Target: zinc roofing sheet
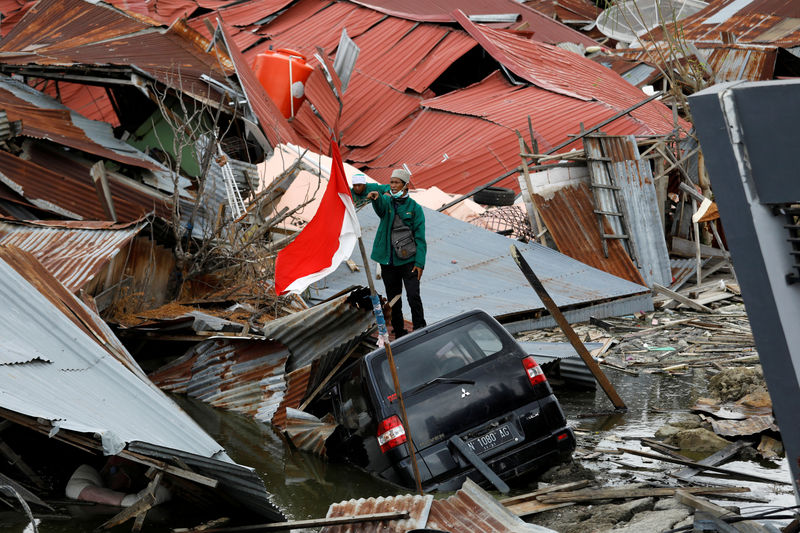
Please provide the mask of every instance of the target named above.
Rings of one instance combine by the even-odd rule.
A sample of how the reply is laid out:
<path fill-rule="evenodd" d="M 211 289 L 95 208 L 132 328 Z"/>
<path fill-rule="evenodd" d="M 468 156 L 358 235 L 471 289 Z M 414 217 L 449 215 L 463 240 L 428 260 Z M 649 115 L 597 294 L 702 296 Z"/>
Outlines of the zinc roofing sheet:
<path fill-rule="evenodd" d="M 709 48 L 698 48 L 700 54 L 707 54 L 706 61 L 714 73 L 714 79 L 716 83 L 742 80 L 757 81 L 770 80 L 774 78 L 775 66 L 778 52 L 776 47 L 755 45 L 720 45 Z"/>
<path fill-rule="evenodd" d="M 778 45 L 784 47 L 792 47 L 800 45 L 800 3 L 788 0 L 754 0 L 745 4 L 738 0 L 720 0 L 710 3 L 706 8 L 680 21 L 680 38 L 690 41 L 722 42 L 721 34 L 726 31 L 735 35 L 738 43 L 757 43 Z M 663 29 L 656 29 L 646 39 L 651 40 L 663 40 L 663 31 L 676 32 L 674 24 L 669 24 Z"/>
<path fill-rule="evenodd" d="M 560 189 L 547 198 L 534 194 L 537 209 L 556 244 L 561 252 L 588 265 L 641 285 L 645 284 L 641 275 L 618 240 L 607 240 L 608 258 L 603 251 L 597 219 L 594 213 L 595 206 L 587 183 Z"/>
<path fill-rule="evenodd" d="M 424 531 L 428 518 L 431 506 L 434 500 L 432 495 L 408 495 L 393 496 L 363 499 L 354 499 L 331 504 L 325 518 L 332 518 L 365 514 L 392 512 L 407 512 L 410 517 L 400 520 L 385 521 L 380 523 L 358 523 L 334 526 L 329 526 L 322 528 L 321 533 L 361 533 L 381 531 L 387 533 L 394 532 L 398 533 L 410 531 Z"/>
<path fill-rule="evenodd" d="M 0 245 L 11 246 L 27 251 L 34 255 L 49 272 L 71 292 L 75 293 L 98 274 L 101 270 L 145 225 L 144 223 L 122 224 L 100 229 L 91 226 L 83 228 L 78 225 L 67 227 L 62 225 L 48 226 L 43 223 L 34 225 L 10 222 L 0 222 Z"/>
<path fill-rule="evenodd" d="M 509 32 L 474 24 L 460 14 L 456 17 L 459 23 L 497 60 L 519 76 L 540 88 L 584 100 L 596 100 L 614 108 L 618 113 L 647 98 L 643 92 L 623 79 L 618 74 L 587 58 L 560 48 L 521 38 Z M 652 101 L 630 113 L 633 118 L 651 127 L 671 131 L 673 127 L 672 112 L 660 102 Z M 687 131 L 692 128 L 685 120 L 680 123 Z"/>
<path fill-rule="evenodd" d="M 579 43 L 585 46 L 597 45 L 597 42 L 577 31 L 556 21 L 537 11 L 512 0 L 404 0 L 400 2 L 392 0 L 353 0 L 360 4 L 393 16 L 421 22 L 451 23 L 454 19 L 453 14 L 454 10 L 461 10 L 468 15 L 483 15 L 514 14 L 518 15 L 517 21 L 510 23 L 501 23 L 502 26 L 515 28 L 525 24 L 527 30 L 533 31 L 535 38 L 540 41 L 553 43 L 568 42 Z"/>
<path fill-rule="evenodd" d="M 292 3 L 293 0 L 259 0 L 234 3 L 226 7 L 217 8 L 219 15 L 225 23 L 234 26 L 249 26 L 254 24 L 279 11 Z"/>
<path fill-rule="evenodd" d="M 111 127 L 108 123 L 89 120 L 75 112 L 70 111 L 66 106 L 16 80 L 0 75 L 0 104 L 5 110 L 10 121 L 22 120 L 22 135 L 41 139 L 45 139 L 111 160 L 152 170 L 164 170 L 162 166 L 135 148 L 115 138 Z"/>
<path fill-rule="evenodd" d="M 613 315 L 616 300 L 636 295 L 641 298 L 641 305 L 646 308 L 651 302 L 649 289 L 593 268 L 556 251 L 534 243 L 521 243 L 423 207 L 426 219 L 426 238 L 428 251 L 421 292 L 427 321 L 432 323 L 464 311 L 480 308 L 496 317 L 511 319 L 515 315 L 541 310 L 544 306 L 527 282 L 510 255 L 509 246 L 515 244 L 542 282 L 557 305 L 575 307 L 591 306 L 600 303 L 611 303 L 602 310 Z M 362 260 L 355 255 L 351 258 L 361 267 L 361 271 L 352 273 L 346 265 L 341 265 L 336 271 L 310 288 L 311 298 L 323 300 L 353 285 L 363 285 L 365 281 Z M 365 248 L 370 251 L 379 220 L 373 210 L 367 206 L 358 211 Z"/>
<path fill-rule="evenodd" d="M 278 343 L 265 340 L 251 339 L 212 339 L 196 345 L 179 358 L 150 374 L 150 379 L 163 390 L 186 394 L 215 406 L 249 415 L 262 422 L 270 422 L 282 400 L 286 389 L 285 366 L 289 353 L 287 349 Z"/>
<path fill-rule="evenodd" d="M 141 379 L 103 349 L 94 337 L 71 320 L 66 309 L 57 307 L 52 298 L 78 313 L 91 313 L 88 308 L 67 291 L 31 255 L 3 247 L 0 251 L 0 292 L 4 303 L 0 308 L 0 336 L 4 341 L 0 351 L 4 354 L 13 346 L 18 351 L 41 354 L 47 359 L 0 366 L 0 408 L 51 422 L 55 431 L 62 429 L 99 436 L 106 454 L 116 454 L 130 442 L 141 441 L 194 453 L 206 457 L 227 458 L 223 449 L 169 398 L 149 381 Z"/>
<path fill-rule="evenodd" d="M 74 219 L 105 220 L 107 216 L 100 203 L 87 169 L 82 176 L 73 168 L 68 172 L 51 170 L 52 166 L 28 161 L 4 151 L 0 151 L 0 180 L 38 208 L 65 217 Z M 109 182 L 118 219 L 123 221 L 136 220 L 156 208 L 159 203 L 155 198 L 139 193 L 134 189 L 112 180 Z M 126 193 L 131 193 L 134 197 L 127 197 Z"/>
<path fill-rule="evenodd" d="M 419 93 L 423 93 L 452 63 L 477 45 L 474 39 L 463 31 L 451 30 L 408 74 L 406 78 L 397 84 L 398 88 L 402 90 L 409 88 Z"/>

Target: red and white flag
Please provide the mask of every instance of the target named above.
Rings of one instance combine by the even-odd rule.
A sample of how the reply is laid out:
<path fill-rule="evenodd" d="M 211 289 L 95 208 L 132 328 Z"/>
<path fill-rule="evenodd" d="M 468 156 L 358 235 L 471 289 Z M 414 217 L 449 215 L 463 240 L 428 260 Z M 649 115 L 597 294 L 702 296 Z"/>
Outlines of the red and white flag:
<path fill-rule="evenodd" d="M 317 211 L 311 220 L 291 243 L 278 253 L 275 266 L 275 290 L 277 294 L 298 293 L 303 291 L 311 284 L 323 278 L 337 269 L 341 262 L 349 258 L 358 239 L 361 235 L 360 228 L 338 146 L 331 138 L 331 155 L 332 161 L 329 181 Z"/>

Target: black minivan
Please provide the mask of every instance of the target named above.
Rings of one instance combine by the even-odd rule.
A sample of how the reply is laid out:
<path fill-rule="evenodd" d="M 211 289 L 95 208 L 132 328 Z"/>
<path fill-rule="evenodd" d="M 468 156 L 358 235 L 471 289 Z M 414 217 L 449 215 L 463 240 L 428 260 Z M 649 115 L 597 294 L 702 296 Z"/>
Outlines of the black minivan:
<path fill-rule="evenodd" d="M 490 485 L 477 466 L 487 465 L 503 482 L 519 480 L 528 473 L 559 463 L 570 456 L 575 447 L 575 439 L 562 410 L 538 364 L 497 321 L 485 312 L 476 310 L 455 316 L 404 336 L 391 344 L 408 419 L 409 432 L 415 445 L 423 490 L 458 490 L 467 476 L 485 487 Z M 385 350 L 379 348 L 338 372 L 309 410 L 320 417 L 331 412 L 339 425 L 326 442 L 326 451 L 330 459 L 343 459 L 390 481 L 412 489 L 416 484 L 406 444 L 407 436 L 401 422 L 400 411 Z"/>

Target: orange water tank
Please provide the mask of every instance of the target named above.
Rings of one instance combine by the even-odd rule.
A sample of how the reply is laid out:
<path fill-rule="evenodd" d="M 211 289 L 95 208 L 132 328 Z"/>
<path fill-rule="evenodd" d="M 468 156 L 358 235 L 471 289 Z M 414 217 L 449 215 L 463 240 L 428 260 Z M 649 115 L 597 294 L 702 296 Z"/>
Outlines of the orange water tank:
<path fill-rule="evenodd" d="M 257 55 L 253 65 L 253 69 L 263 87 L 285 117 L 289 118 L 294 116 L 304 98 L 305 83 L 314 68 L 308 65 L 304 56 L 298 52 L 290 49 L 282 48 Z"/>

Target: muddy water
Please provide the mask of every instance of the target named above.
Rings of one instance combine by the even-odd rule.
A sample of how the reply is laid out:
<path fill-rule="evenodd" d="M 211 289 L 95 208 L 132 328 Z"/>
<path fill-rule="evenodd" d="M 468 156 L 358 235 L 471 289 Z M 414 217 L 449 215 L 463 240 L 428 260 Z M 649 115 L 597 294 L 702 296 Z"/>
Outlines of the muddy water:
<path fill-rule="evenodd" d="M 712 376 L 704 369 L 693 369 L 682 375 L 642 374 L 635 377 L 609 368 L 606 374 L 629 409 L 625 414 L 600 414 L 611 412 L 614 408 L 601 389 L 593 392 L 563 392 L 559 397 L 572 427 L 579 431 L 578 443 L 589 451 L 593 449 L 606 450 L 621 447 L 657 453 L 639 444 L 639 437 L 652 437 L 655 431 L 668 422 L 686 416 L 696 400 L 707 392 L 707 380 Z M 581 461 L 583 465 L 612 480 L 610 484 L 622 484 L 640 481 L 657 483 L 674 484 L 675 480 L 664 473 L 681 469 L 679 465 L 652 460 L 628 454 L 622 455 L 608 454 L 594 460 Z M 754 514 L 775 507 L 785 507 L 797 505 L 791 485 L 772 484 L 732 479 L 720 473 L 694 477 L 698 483 L 747 487 L 751 490 L 746 496 L 761 502 L 750 502 L 710 499 L 721 505 L 738 505 L 744 514 Z M 786 458 L 778 462 L 764 461 L 735 461 L 720 465 L 725 468 L 774 480 L 789 482 L 790 472 Z M 681 451 L 684 455 L 693 456 L 690 451 Z M 789 521 L 776 521 L 775 524 L 785 524 Z M 707 454 L 692 457 L 698 460 Z M 592 412 L 599 416 L 585 416 Z"/>
<path fill-rule="evenodd" d="M 182 407 L 224 446 L 233 460 L 253 467 L 260 473 L 277 506 L 291 519 L 322 518 L 331 503 L 347 499 L 396 494 L 398 489 L 354 468 L 331 464 L 309 454 L 292 450 L 280 435 L 267 425 L 258 423 L 247 417 L 219 410 L 189 399 L 175 397 Z M 635 377 L 609 369 L 606 374 L 630 409 L 623 415 L 610 413 L 613 407 L 602 391 L 559 390 L 557 394 L 572 426 L 577 430 L 579 446 L 587 449 L 640 448 L 638 437 L 652 437 L 655 430 L 674 417 L 680 417 L 706 389 L 707 374 L 701 369 L 682 376 L 641 375 Z M 628 455 L 604 455 L 597 459 L 581 461 L 583 465 L 596 471 L 615 484 L 644 481 L 670 483 L 665 471 L 676 470 L 681 467 Z M 771 506 L 790 506 L 795 504 L 791 486 L 775 485 L 705 477 L 697 479 L 710 483 L 751 487 L 752 495 L 768 503 L 732 502 L 751 512 L 761 511 Z M 78 508 L 83 518 L 70 520 L 46 520 L 39 528 L 44 533 L 73 533 L 90 531 L 109 517 L 107 513 L 98 517 L 88 508 Z M 748 462 L 729 463 L 726 467 L 781 480 L 790 479 L 786 460 L 779 464 Z M 169 531 L 171 527 L 196 526 L 191 517 L 160 516 L 153 510 L 157 524 L 145 524 L 145 531 Z M 0 532 L 21 532 L 25 524 L 19 524 L 19 517 L 0 513 Z M 130 526 L 122 525 L 113 531 L 130 531 Z M 719 504 L 730 505 L 730 501 L 717 500 Z"/>

